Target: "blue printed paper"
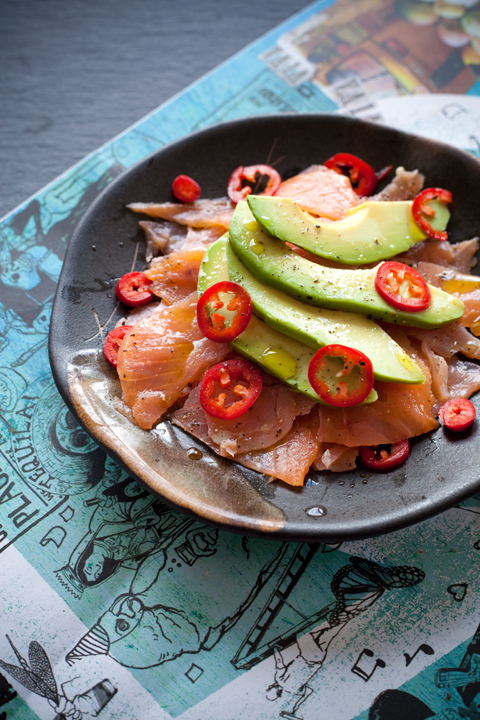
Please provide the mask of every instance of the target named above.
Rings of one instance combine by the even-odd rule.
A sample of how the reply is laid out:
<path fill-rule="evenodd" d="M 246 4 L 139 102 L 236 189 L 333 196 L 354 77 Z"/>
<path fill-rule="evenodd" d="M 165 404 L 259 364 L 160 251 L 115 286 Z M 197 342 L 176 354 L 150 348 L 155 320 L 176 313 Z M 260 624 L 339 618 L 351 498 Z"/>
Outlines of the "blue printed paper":
<path fill-rule="evenodd" d="M 381 122 L 450 142 L 480 157 L 479 2 L 450 3 L 463 10 L 455 28 L 464 44 L 454 46 L 440 3 L 381 0 L 321 0 L 302 11 L 62 175 L 0 223 L 0 675 L 0 718 L 20 720 L 100 717 L 104 720 L 215 719 L 367 720 L 480 718 L 480 584 L 476 563 L 480 556 L 480 499 L 474 498 L 420 525 L 376 539 L 335 545 L 276 542 L 223 533 L 174 511 L 145 490 L 114 463 L 81 428 L 60 397 L 51 376 L 47 350 L 50 312 L 66 248 L 82 215 L 101 190 L 127 168 L 164 145 L 198 129 L 233 118 L 276 112 L 338 112 Z"/>

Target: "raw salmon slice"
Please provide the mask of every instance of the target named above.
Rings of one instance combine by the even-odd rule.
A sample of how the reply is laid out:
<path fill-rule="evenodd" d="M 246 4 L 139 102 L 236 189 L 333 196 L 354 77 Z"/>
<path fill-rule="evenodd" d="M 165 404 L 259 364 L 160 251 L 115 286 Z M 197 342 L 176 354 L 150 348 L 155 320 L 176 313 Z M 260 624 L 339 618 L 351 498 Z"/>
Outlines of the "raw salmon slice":
<path fill-rule="evenodd" d="M 426 389 L 425 385 L 405 387 L 395 383 L 377 383 L 376 388 L 380 398 L 372 405 L 343 409 L 319 407 L 320 426 L 319 437 L 320 442 L 341 443 L 350 447 L 400 442 L 406 438 L 423 434 L 438 427 L 433 411 L 436 400 L 430 388 Z"/>
<path fill-rule="evenodd" d="M 313 468 L 318 471 L 328 470 L 332 472 L 345 472 L 356 468 L 356 460 L 359 448 L 355 447 L 349 447 L 339 444 L 333 444 L 321 443 L 318 454 L 313 463 Z"/>
<path fill-rule="evenodd" d="M 389 331 L 392 336 L 420 367 L 426 378 L 422 385 L 407 385 L 384 382 L 376 382 L 375 387 L 378 393 L 378 400 L 371 404 L 342 409 L 318 405 L 318 410 L 320 423 L 318 439 L 322 442 L 340 444 L 350 447 L 367 446 L 396 442 L 428 432 L 439 426 L 433 410 L 437 400 L 432 390 L 432 384 L 429 366 L 415 349 L 402 330 L 392 327 Z"/>
<path fill-rule="evenodd" d="M 371 198 L 375 200 L 392 201 L 412 200 L 423 189 L 425 178 L 418 170 L 408 171 L 401 167 L 396 169 L 395 176 L 389 184 L 380 192 Z"/>
<path fill-rule="evenodd" d="M 152 282 L 150 288 L 156 296 L 161 297 L 165 303 L 171 304 L 183 298 L 196 291 L 200 264 L 205 253 L 204 249 L 191 249 L 189 250 L 182 250 L 154 259 L 145 274 Z"/>
<path fill-rule="evenodd" d="M 469 273 L 476 263 L 475 256 L 479 247 L 479 242 L 477 238 L 453 244 L 444 241 L 426 240 L 415 244 L 406 252 L 394 257 L 397 261 L 416 266 L 415 263 L 425 262 L 432 263 L 446 267 L 455 269 L 463 273 Z"/>
<path fill-rule="evenodd" d="M 207 445 L 220 455 L 234 460 L 245 466 L 280 479 L 290 484 L 301 485 L 318 451 L 319 443 L 317 439 L 318 420 L 314 409 L 315 402 L 293 391 L 262 373 L 265 382 L 260 395 L 250 410 L 236 420 L 222 420 L 208 416 L 199 405 L 199 388 L 193 388 L 184 405 L 172 413 L 172 422 Z"/>
<path fill-rule="evenodd" d="M 308 415 L 297 417 L 291 429 L 282 441 L 263 451 L 238 455 L 235 460 L 245 466 L 272 477 L 283 481 L 290 485 L 299 486 L 304 484 L 305 477 L 317 455 L 320 444 L 317 438 L 318 419 L 314 411 Z"/>
<path fill-rule="evenodd" d="M 283 182 L 274 195 L 281 197 L 287 197 L 292 199 L 303 209 L 319 217 L 337 220 L 343 217 L 348 209 L 359 204 L 362 200 L 353 190 L 349 179 L 345 176 L 322 166 L 316 166 Z"/>
<path fill-rule="evenodd" d="M 162 254 L 166 254 L 182 250 L 197 248 L 204 248 L 205 250 L 225 232 L 223 227 L 202 228 L 197 229 L 179 225 L 175 223 L 167 221 L 139 221 L 139 225 L 144 229 L 147 244 L 146 259 L 148 263 L 155 257 Z"/>
<path fill-rule="evenodd" d="M 136 324 L 131 332 L 127 334 L 119 350 L 117 368 L 125 403 L 131 408 L 135 421 L 141 428 L 150 429 L 181 396 L 186 387 L 199 381 L 208 367 L 222 360 L 230 350 L 228 346 L 212 342 L 203 336 L 196 321 L 197 292 L 168 307 L 160 306 L 157 312 Z"/>
<path fill-rule="evenodd" d="M 477 336 L 480 332 L 480 277 L 462 272 L 450 267 L 448 269 L 444 266 L 430 262 L 420 261 L 415 266 L 419 273 L 424 277 L 426 281 L 443 290 L 451 293 L 459 297 L 464 304 L 464 313 L 459 322 L 463 327 L 470 328 Z"/>
<path fill-rule="evenodd" d="M 455 354 L 460 353 L 471 359 L 480 360 L 480 339 L 474 336 L 468 329 L 463 326 L 461 318 L 460 320 L 440 328 L 431 329 L 409 328 L 404 330 L 410 339 L 414 339 L 417 343 L 421 343 L 422 347 L 427 347 L 435 353 L 445 358 L 449 358 Z"/>
<path fill-rule="evenodd" d="M 260 370 L 263 382 L 261 393 L 251 408 L 237 419 L 221 419 L 212 417 L 205 413 L 199 404 L 199 388 L 192 389 L 184 406 L 173 414 L 174 421 L 184 429 L 208 444 L 224 457 L 236 458 L 240 453 L 255 452 L 267 448 L 282 440 L 291 429 L 296 417 L 309 413 L 314 405 L 314 401 L 303 395 L 295 392 Z"/>
<path fill-rule="evenodd" d="M 160 203 L 133 203 L 126 206 L 134 212 L 145 214 L 151 217 L 161 218 L 165 220 L 174 221 L 180 224 L 195 228 L 220 227 L 224 232 L 228 229 L 234 210 L 231 202 L 227 197 L 211 200 L 199 200 L 193 203 L 174 203 L 170 202 Z"/>

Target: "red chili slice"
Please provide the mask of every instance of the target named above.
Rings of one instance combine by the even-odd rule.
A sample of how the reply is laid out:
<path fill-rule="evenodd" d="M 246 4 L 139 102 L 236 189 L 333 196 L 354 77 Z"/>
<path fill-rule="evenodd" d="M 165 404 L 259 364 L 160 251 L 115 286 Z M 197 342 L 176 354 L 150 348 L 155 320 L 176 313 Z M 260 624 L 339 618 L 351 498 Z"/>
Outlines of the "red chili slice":
<path fill-rule="evenodd" d="M 216 342 L 223 343 L 230 342 L 243 332 L 249 323 L 252 313 L 252 303 L 248 292 L 239 284 L 229 281 L 221 281 L 209 287 L 200 298 L 197 305 L 197 322 L 204 336 Z M 231 296 L 231 300 L 221 296 L 221 294 Z M 218 312 L 224 308 L 223 313 Z"/>
<path fill-rule="evenodd" d="M 325 167 L 335 170 L 337 173 L 347 175 L 350 179 L 354 192 L 359 195 L 364 196 L 371 195 L 374 191 L 379 180 L 373 167 L 353 154 L 347 153 L 338 153 L 323 163 Z"/>
<path fill-rule="evenodd" d="M 154 294 L 148 287 L 152 282 L 143 272 L 132 272 L 125 275 L 118 281 L 115 292 L 117 299 L 129 307 L 137 307 L 148 303 L 154 298 Z"/>
<path fill-rule="evenodd" d="M 392 168 L 392 165 L 388 165 L 381 170 L 376 172 L 377 183 L 381 181 L 388 175 Z"/>
<path fill-rule="evenodd" d="M 375 277 L 375 288 L 382 298 L 395 308 L 406 311 L 421 311 L 429 307 L 431 299 L 431 293 L 425 280 L 416 270 L 402 263 L 391 261 L 387 261 L 380 266 Z"/>
<path fill-rule="evenodd" d="M 104 345 L 104 354 L 107 360 L 113 367 L 117 366 L 118 351 L 126 334 L 134 327 L 125 325 L 117 328 L 108 333 Z"/>
<path fill-rule="evenodd" d="M 186 175 L 179 175 L 174 180 L 172 184 L 172 191 L 176 199 L 181 202 L 188 203 L 196 201 L 201 196 L 201 189 L 198 183 L 192 178 Z"/>
<path fill-rule="evenodd" d="M 281 178 L 278 172 L 270 166 L 260 164 L 245 167 L 239 166 L 232 174 L 228 182 L 227 193 L 229 198 L 235 205 L 240 201 L 245 199 L 247 195 L 251 193 L 255 185 L 260 184 L 265 176 L 267 180 L 266 186 L 260 194 L 269 196 L 274 195 L 281 183 Z"/>
<path fill-rule="evenodd" d="M 414 219 L 417 224 L 429 237 L 439 240 L 448 240 L 448 235 L 446 231 L 436 230 L 431 226 L 431 221 L 435 214 L 435 210 L 427 203 L 432 200 L 438 200 L 444 204 L 448 204 L 452 202 L 452 195 L 450 191 L 439 188 L 426 188 L 415 197 L 412 206 L 412 212 Z"/>
<path fill-rule="evenodd" d="M 369 469 L 380 472 L 384 472 L 394 469 L 402 464 L 408 459 L 410 452 L 409 441 L 407 439 L 396 443 L 387 444 L 370 447 L 364 446 L 360 448 L 359 453 L 362 464 Z"/>
<path fill-rule="evenodd" d="M 214 417 L 224 419 L 235 419 L 247 411 L 253 404 L 260 394 L 262 387 L 262 379 L 256 367 L 246 360 L 239 358 L 224 361 L 210 368 L 205 375 L 200 386 L 200 403 L 205 412 Z"/>
<path fill-rule="evenodd" d="M 439 412 L 439 418 L 441 423 L 448 429 L 452 431 L 459 432 L 466 430 L 472 426 L 476 416 L 476 411 L 472 402 L 465 398 L 452 398 L 443 404 Z"/>
<path fill-rule="evenodd" d="M 371 391 L 374 381 L 374 376 L 372 364 L 369 358 L 360 351 L 349 347 L 337 344 L 332 344 L 323 347 L 315 354 L 310 363 L 308 373 L 309 380 L 313 388 L 320 398 L 333 407 L 348 407 L 356 405 L 364 401 Z"/>

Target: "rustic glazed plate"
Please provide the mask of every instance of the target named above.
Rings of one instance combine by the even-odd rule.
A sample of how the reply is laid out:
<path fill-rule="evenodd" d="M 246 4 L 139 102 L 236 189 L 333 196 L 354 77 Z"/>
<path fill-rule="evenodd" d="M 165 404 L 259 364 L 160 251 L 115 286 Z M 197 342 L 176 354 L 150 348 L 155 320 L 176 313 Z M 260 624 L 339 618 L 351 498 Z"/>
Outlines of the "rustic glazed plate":
<path fill-rule="evenodd" d="M 158 151 L 115 180 L 89 209 L 71 241 L 58 287 L 51 325 L 50 352 L 53 375 L 63 398 L 90 434 L 131 473 L 169 503 L 186 512 L 224 528 L 253 535 L 294 540 L 333 542 L 367 537 L 405 527 L 447 509 L 480 490 L 480 435 L 477 423 L 470 432 L 455 436 L 441 429 L 412 441 L 412 454 L 406 465 L 386 474 L 373 474 L 363 469 L 341 474 L 310 472 L 305 488 L 292 488 L 281 482 L 269 483 L 265 477 L 220 457 L 166 420 L 151 432 L 141 431 L 116 410 L 114 398 L 120 394 L 115 372 L 103 359 L 102 339 L 123 314 L 114 297 L 115 280 L 132 269 L 143 269 L 145 241 L 137 222 L 142 218 L 126 209 L 127 203 L 171 200 L 171 181 L 177 174 L 186 173 L 198 179 L 204 198 L 224 196 L 229 175 L 239 165 L 273 163 L 284 178 L 341 151 L 357 154 L 379 170 L 388 164 L 423 171 L 428 186 L 445 187 L 452 191 L 456 204 L 449 230 L 453 242 L 475 236 L 480 230 L 478 191 L 480 184 L 480 163 L 471 156 L 445 145 L 353 119 L 324 115 L 282 115 L 245 119 L 209 128 Z"/>

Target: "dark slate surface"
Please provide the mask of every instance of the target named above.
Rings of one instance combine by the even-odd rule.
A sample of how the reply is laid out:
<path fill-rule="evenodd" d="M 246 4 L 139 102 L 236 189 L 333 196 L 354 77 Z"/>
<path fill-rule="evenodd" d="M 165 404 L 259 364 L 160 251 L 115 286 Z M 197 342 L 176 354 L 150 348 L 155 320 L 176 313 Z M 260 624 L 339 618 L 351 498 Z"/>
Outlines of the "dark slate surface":
<path fill-rule="evenodd" d="M 237 3 L 224 0 L 67 0 L 0 0 L 0 218 L 76 162 L 259 37 L 308 4 L 305 0 L 241 0 Z"/>

